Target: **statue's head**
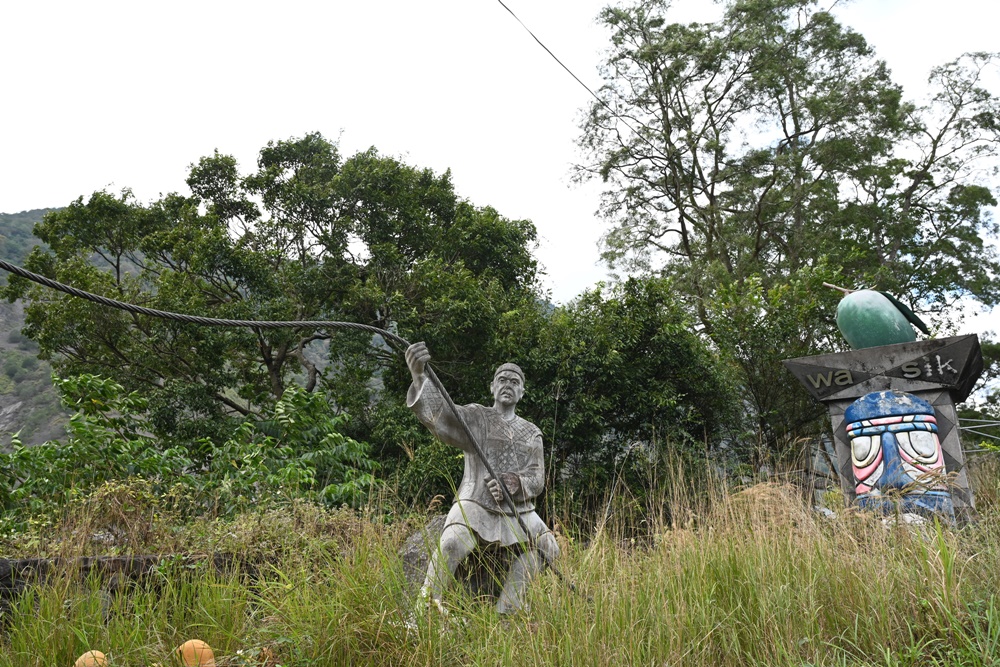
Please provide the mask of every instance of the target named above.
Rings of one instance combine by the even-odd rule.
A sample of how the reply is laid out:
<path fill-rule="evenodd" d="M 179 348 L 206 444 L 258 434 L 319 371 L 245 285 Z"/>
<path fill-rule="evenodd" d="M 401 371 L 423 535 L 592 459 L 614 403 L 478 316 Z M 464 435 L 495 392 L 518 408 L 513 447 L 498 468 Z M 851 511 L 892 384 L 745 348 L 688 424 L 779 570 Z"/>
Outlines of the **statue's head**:
<path fill-rule="evenodd" d="M 884 391 L 867 394 L 850 405 L 845 412 L 847 435 L 851 445 L 851 458 L 859 504 L 889 510 L 881 497 L 890 492 L 901 498 L 903 511 L 920 510 L 951 511 L 950 495 L 944 482 L 945 467 L 933 405 L 915 395 L 896 391 Z"/>
<path fill-rule="evenodd" d="M 496 369 L 490 388 L 497 405 L 516 405 L 524 394 L 524 373 L 520 367 L 512 363 L 504 363 Z"/>

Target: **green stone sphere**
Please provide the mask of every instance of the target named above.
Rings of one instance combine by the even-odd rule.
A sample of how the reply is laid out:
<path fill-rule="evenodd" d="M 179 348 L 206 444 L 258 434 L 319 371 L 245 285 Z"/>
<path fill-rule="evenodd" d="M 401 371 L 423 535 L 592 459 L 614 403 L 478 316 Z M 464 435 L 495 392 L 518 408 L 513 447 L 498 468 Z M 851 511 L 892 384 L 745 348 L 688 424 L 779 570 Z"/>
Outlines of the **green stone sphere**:
<path fill-rule="evenodd" d="M 860 349 L 916 341 L 916 336 L 913 328 L 904 315 L 890 300 L 880 293 L 872 290 L 858 290 L 845 296 L 838 305 L 836 319 L 838 328 L 853 349 Z"/>

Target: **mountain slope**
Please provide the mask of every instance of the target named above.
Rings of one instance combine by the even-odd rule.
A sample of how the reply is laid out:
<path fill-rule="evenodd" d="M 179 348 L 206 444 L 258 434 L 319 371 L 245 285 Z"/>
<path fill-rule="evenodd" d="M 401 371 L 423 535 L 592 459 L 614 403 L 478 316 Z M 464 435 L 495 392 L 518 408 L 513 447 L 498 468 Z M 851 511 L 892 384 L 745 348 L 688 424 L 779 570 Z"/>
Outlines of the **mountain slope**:
<path fill-rule="evenodd" d="M 51 369 L 48 363 L 37 358 L 38 347 L 20 333 L 24 323 L 22 303 L 0 302 L 0 444 L 8 445 L 12 434 L 19 432 L 22 443 L 35 444 L 64 436 L 68 414 L 60 405 L 57 393 L 51 383 Z M 38 209 L 12 214 L 0 214 L 0 259 L 20 265 L 31 249 L 40 242 L 32 233 L 33 226 L 51 209 Z M 0 282 L 6 282 L 6 275 L 0 275 Z"/>

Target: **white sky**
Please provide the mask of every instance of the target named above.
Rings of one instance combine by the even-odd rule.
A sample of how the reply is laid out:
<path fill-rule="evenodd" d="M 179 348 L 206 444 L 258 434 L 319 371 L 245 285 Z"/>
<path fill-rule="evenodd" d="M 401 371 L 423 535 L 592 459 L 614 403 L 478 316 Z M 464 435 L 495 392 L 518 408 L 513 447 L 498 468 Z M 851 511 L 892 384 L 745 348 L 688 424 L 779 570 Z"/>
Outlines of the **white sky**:
<path fill-rule="evenodd" d="M 170 3 L 102 0 L 59 2 L 7 0 L 0 7 L 0 212 L 60 206 L 98 189 L 131 187 L 142 202 L 172 191 L 182 191 L 189 164 L 215 150 L 237 156 L 245 172 L 253 167 L 258 149 L 268 142 L 316 131 L 339 141 L 345 156 L 371 146 L 421 168 L 451 169 L 458 194 L 478 205 L 492 205 L 508 217 L 533 219 L 542 237 L 538 253 L 553 300 L 564 303 L 607 275 L 599 264 L 598 184 L 571 186 L 570 167 L 580 157 L 575 146 L 581 111 L 591 98 L 531 38 L 496 0 L 286 0 L 282 2 L 179 0 Z M 919 97 L 929 68 L 971 50 L 997 50 L 995 4 L 990 0 L 857 0 L 834 9 L 841 21 L 866 35 L 911 97 Z M 593 21 L 606 0 L 507 0 L 507 4 L 577 75 L 595 89 L 600 85 L 597 69 L 608 34 Z M 678 21 L 711 19 L 720 9 L 708 0 L 678 0 L 672 18 Z"/>

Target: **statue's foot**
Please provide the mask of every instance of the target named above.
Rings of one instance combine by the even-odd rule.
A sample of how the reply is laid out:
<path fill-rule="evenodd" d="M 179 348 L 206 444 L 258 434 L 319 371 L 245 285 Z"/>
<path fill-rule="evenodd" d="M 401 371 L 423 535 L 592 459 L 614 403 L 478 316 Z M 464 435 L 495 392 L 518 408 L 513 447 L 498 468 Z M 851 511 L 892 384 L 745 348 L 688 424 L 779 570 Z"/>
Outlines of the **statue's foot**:
<path fill-rule="evenodd" d="M 449 619 L 449 612 L 443 603 L 441 599 L 436 597 L 430 592 L 429 588 L 425 586 L 420 589 L 413 609 L 406 618 L 404 623 L 408 634 L 416 634 L 418 631 L 418 618 L 426 615 L 429 609 L 435 609 L 442 619 Z M 441 626 L 442 632 L 447 626 L 447 624 Z"/>
<path fill-rule="evenodd" d="M 502 616 L 510 616 L 529 611 L 528 604 L 523 604 L 519 601 L 509 601 L 501 598 L 496 605 L 496 611 Z"/>
<path fill-rule="evenodd" d="M 450 614 L 443 604 L 442 600 L 438 597 L 432 594 L 428 586 L 423 586 L 418 593 L 416 608 L 417 613 L 422 613 L 429 608 L 435 608 L 444 618 Z"/>
<path fill-rule="evenodd" d="M 408 635 L 412 635 L 418 633 L 418 626 L 416 616 L 412 611 L 407 616 L 404 622 L 404 626 L 406 630 Z"/>

